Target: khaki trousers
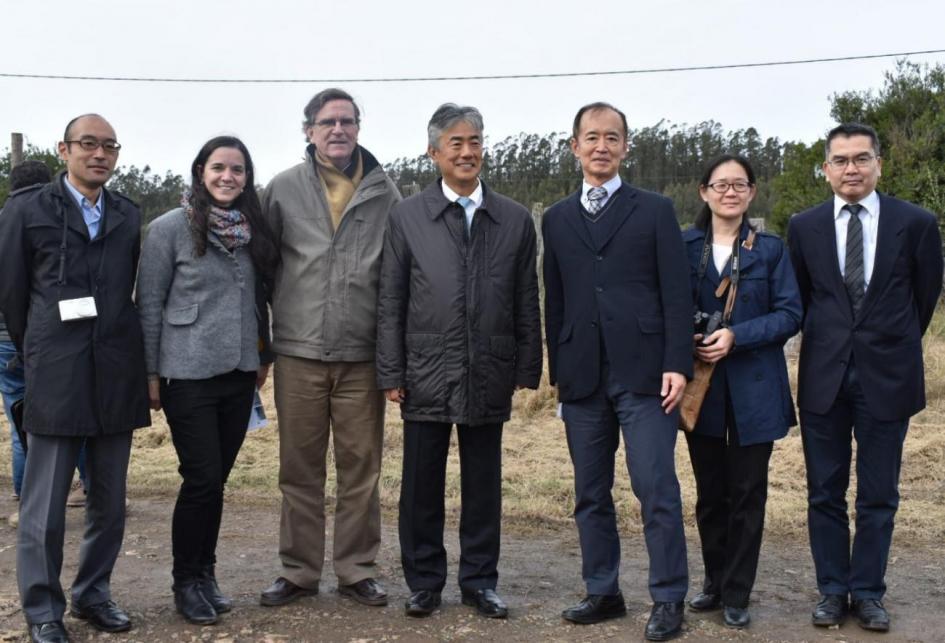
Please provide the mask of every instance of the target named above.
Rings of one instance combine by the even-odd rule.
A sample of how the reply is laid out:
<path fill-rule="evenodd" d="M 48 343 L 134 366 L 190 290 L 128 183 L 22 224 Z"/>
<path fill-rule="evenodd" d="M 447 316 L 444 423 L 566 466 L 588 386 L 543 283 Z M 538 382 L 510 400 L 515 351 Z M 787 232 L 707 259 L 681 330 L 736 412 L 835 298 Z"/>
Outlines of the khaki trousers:
<path fill-rule="evenodd" d="M 330 433 L 333 439 L 337 477 L 333 565 L 339 584 L 346 585 L 374 576 L 374 563 L 380 542 L 380 511 L 378 486 L 382 451 L 385 402 L 383 392 L 377 389 L 374 362 L 329 362 L 279 355 L 274 370 L 275 401 L 277 410 L 280 440 L 280 487 L 283 497 L 280 528 L 280 557 L 283 568 L 282 576 L 298 586 L 311 589 L 316 588 L 322 575 L 325 545 L 325 501 L 326 457 Z"/>

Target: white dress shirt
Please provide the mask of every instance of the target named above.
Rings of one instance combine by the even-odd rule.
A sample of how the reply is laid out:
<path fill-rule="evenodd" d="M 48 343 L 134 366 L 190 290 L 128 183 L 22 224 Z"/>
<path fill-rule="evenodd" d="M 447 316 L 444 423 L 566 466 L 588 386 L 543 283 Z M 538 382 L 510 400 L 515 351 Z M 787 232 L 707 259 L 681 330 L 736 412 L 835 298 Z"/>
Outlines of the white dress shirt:
<path fill-rule="evenodd" d="M 862 228 L 864 247 L 863 259 L 865 284 L 868 289 L 871 278 L 874 262 L 876 249 L 880 211 L 880 200 L 875 190 L 858 203 L 863 206 L 858 216 L 862 224 Z M 845 275 L 845 266 L 847 231 L 850 214 L 847 210 L 843 209 L 847 202 L 835 195 L 834 200 L 834 220 L 836 233 L 837 251 L 841 275 Z"/>
<path fill-rule="evenodd" d="M 477 185 L 474 191 L 467 197 L 473 202 L 464 208 L 466 217 L 467 230 L 471 229 L 472 222 L 475 211 L 482 205 L 483 193 L 481 182 L 477 180 Z M 444 195 L 450 202 L 456 202 L 461 196 L 451 189 L 446 182 L 441 180 L 441 187 Z"/>
<path fill-rule="evenodd" d="M 600 207 L 600 211 L 604 208 L 615 192 L 619 189 L 622 184 L 622 180 L 618 174 L 611 178 L 601 186 L 606 189 L 607 193 L 605 197 L 601 202 Z M 596 186 L 590 185 L 585 179 L 582 188 L 581 202 L 585 209 L 590 211 L 590 202 L 587 195 L 589 190 Z"/>

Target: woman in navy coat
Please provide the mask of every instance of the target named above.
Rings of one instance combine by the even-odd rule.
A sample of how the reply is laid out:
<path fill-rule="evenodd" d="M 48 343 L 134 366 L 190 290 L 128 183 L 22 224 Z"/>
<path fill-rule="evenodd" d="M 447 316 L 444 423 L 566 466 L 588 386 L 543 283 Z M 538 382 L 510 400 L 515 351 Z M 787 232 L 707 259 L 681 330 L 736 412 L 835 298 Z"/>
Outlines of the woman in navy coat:
<path fill-rule="evenodd" d="M 694 431 L 686 435 L 697 486 L 696 514 L 705 568 L 704 589 L 688 603 L 697 612 L 724 608 L 724 622 L 731 627 L 745 627 L 749 622 L 748 602 L 755 577 L 762 538 L 767 490 L 768 464 L 774 440 L 782 438 L 796 421 L 783 348 L 785 341 L 799 331 L 802 315 L 801 298 L 785 244 L 773 234 L 756 233 L 752 243 L 746 243 L 751 229 L 746 212 L 756 192 L 754 172 L 745 158 L 726 154 L 714 160 L 705 171 L 698 189 L 705 204 L 693 227 L 684 233 L 695 309 L 709 314 L 723 310 L 728 292 L 715 296 L 721 282 L 732 279 L 733 252 L 737 252 L 737 294 L 729 324 L 705 337 L 694 335 L 696 357 L 716 366 Z"/>

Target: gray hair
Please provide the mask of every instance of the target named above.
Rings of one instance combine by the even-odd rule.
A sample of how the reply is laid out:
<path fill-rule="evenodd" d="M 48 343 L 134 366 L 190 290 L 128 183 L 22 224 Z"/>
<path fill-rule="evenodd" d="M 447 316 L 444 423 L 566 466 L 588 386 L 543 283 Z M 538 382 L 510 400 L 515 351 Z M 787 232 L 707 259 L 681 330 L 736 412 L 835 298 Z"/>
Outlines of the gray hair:
<path fill-rule="evenodd" d="M 344 100 L 349 101 L 353 105 L 356 123 L 360 124 L 360 111 L 358 106 L 354 99 L 350 94 L 343 90 L 338 88 L 328 88 L 318 93 L 311 99 L 303 110 L 304 116 L 302 128 L 303 132 L 314 125 L 315 118 L 320 110 L 329 102 L 333 100 Z"/>
<path fill-rule="evenodd" d="M 483 130 L 483 119 L 481 114 L 475 107 L 458 105 L 454 103 L 446 103 L 439 106 L 432 116 L 428 124 L 428 139 L 430 147 L 438 149 L 439 140 L 443 133 L 459 122 L 466 122 L 478 131 L 481 137 Z"/>

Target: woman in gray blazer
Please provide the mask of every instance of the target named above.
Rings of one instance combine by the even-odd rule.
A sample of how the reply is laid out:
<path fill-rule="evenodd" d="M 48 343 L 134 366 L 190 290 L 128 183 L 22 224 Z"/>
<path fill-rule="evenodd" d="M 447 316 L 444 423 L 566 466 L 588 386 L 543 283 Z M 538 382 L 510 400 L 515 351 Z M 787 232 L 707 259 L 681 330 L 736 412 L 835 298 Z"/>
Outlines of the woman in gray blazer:
<path fill-rule="evenodd" d="M 229 611 L 233 604 L 220 592 L 215 576 L 215 553 L 222 511 L 224 485 L 245 436 L 256 387 L 263 385 L 272 361 L 266 292 L 279 258 L 272 232 L 262 217 L 249 151 L 238 138 L 223 136 L 208 140 L 192 163 L 192 189 L 183 195 L 182 205 L 150 223 L 140 261 L 136 297 L 143 328 L 151 408 L 165 412 L 179 460 L 179 471 L 183 479 L 173 514 L 172 533 L 174 595 L 176 608 L 188 621 L 199 624 L 216 623 L 219 613 Z"/>

